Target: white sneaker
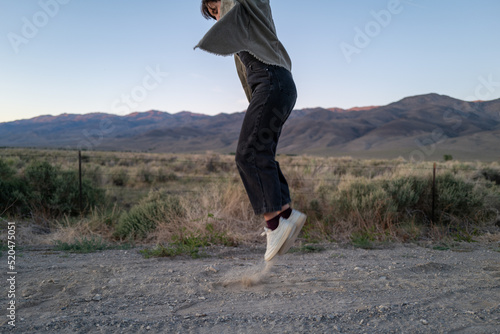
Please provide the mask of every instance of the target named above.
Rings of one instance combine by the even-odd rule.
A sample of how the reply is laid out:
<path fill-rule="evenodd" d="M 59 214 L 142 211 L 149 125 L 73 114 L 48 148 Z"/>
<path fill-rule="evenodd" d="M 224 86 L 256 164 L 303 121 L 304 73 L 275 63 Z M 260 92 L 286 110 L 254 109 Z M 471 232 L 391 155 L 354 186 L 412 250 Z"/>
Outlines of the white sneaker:
<path fill-rule="evenodd" d="M 278 253 L 279 255 L 283 255 L 288 252 L 288 251 L 294 243 L 298 236 L 306 220 L 307 216 L 299 211 L 293 210 L 290 216 L 286 221 L 287 221 L 294 225 L 295 228 L 293 233 L 291 233 L 281 248 Z M 280 219 L 280 223 L 281 225 L 281 221 Z"/>
<path fill-rule="evenodd" d="M 278 228 L 273 231 L 266 227 L 264 228 L 265 232 L 261 235 L 267 235 L 267 245 L 266 252 L 264 258 L 266 261 L 270 261 L 278 252 L 291 234 L 293 234 L 296 226 L 289 221 L 281 217 Z"/>

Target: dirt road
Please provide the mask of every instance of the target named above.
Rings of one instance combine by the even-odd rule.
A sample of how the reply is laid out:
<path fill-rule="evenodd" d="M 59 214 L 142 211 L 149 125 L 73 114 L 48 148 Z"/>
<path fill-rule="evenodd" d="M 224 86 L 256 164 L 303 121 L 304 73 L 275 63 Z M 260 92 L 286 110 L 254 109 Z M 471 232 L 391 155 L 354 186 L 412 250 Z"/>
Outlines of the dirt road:
<path fill-rule="evenodd" d="M 208 257 L 193 259 L 186 257 L 145 259 L 137 250 L 111 250 L 89 254 L 70 254 L 41 247 L 27 248 L 19 252 L 17 259 L 16 294 L 16 327 L 12 328 L 3 315 L 0 332 L 33 333 L 407 333 L 500 333 L 500 244 L 496 243 L 465 244 L 447 251 L 413 245 L 391 245 L 383 249 L 367 250 L 334 244 L 321 245 L 324 251 L 309 253 L 301 251 L 288 254 L 267 265 L 263 261 L 264 247 L 210 248 L 207 252 Z M 5 290 L 0 299 L 4 313 L 9 301 Z M 7 263 L 7 254 L 3 251 L 2 262 Z"/>

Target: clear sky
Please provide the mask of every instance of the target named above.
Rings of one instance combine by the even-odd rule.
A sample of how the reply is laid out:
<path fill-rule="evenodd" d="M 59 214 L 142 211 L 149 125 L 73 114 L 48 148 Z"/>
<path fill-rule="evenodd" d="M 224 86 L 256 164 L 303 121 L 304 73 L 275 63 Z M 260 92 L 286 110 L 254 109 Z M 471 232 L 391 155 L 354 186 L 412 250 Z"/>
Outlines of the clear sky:
<path fill-rule="evenodd" d="M 202 18 L 198 0 L 0 0 L 0 122 L 29 118 L 46 114 L 103 112 L 124 115 L 133 112 L 153 109 L 170 112 L 188 111 L 207 114 L 229 113 L 246 110 L 247 102 L 236 74 L 232 57 L 215 56 L 193 48 L 213 23 Z M 355 106 L 384 105 L 408 96 L 434 92 L 466 100 L 492 100 L 500 97 L 500 0 L 316 0 L 312 1 L 272 0 L 271 4 L 279 37 L 293 60 L 293 72 L 299 94 L 296 108 L 315 107 L 335 107 L 350 108 Z"/>

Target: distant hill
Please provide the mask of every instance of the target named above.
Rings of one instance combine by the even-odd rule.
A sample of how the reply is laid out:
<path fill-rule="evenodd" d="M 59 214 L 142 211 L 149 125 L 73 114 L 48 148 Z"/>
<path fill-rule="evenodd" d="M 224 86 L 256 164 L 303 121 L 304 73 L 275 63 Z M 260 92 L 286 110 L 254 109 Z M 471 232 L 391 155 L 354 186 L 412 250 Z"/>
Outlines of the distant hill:
<path fill-rule="evenodd" d="M 422 159 L 441 159 L 443 154 L 450 154 L 457 158 L 466 159 L 499 160 L 500 156 L 500 100 L 468 102 L 437 94 L 428 94 L 405 98 L 385 106 L 358 107 L 347 110 L 336 108 L 325 109 L 321 108 L 294 110 L 283 130 L 278 153 L 299 154 L 348 155 L 356 157 Z M 124 116 L 96 113 L 82 115 L 64 114 L 57 116 L 41 116 L 31 119 L 0 123 L 0 146 L 16 147 L 75 148 L 98 150 L 123 150 L 161 152 L 204 152 L 208 150 L 229 153 L 235 150 L 244 112 L 212 116 L 183 112 L 174 114 L 154 110 L 146 112 L 134 113 Z"/>

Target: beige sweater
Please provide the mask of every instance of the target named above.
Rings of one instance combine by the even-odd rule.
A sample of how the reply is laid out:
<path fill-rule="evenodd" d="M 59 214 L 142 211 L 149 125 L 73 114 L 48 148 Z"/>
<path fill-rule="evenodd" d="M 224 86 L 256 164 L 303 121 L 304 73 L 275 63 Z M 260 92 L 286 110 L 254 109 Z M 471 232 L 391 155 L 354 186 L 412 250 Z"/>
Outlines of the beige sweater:
<path fill-rule="evenodd" d="M 196 47 L 214 54 L 226 56 L 234 54 L 238 73 L 249 102 L 251 98 L 251 92 L 246 79 L 246 71 L 244 66 L 236 53 L 242 51 L 247 51 L 265 64 L 281 66 L 291 71 L 291 61 L 289 56 L 284 47 L 278 39 L 271 11 L 269 0 L 222 0 L 221 5 L 221 17 L 217 23 L 209 30 Z"/>

